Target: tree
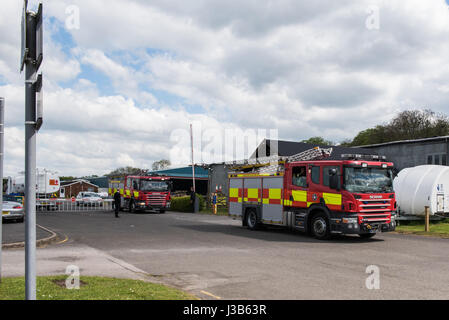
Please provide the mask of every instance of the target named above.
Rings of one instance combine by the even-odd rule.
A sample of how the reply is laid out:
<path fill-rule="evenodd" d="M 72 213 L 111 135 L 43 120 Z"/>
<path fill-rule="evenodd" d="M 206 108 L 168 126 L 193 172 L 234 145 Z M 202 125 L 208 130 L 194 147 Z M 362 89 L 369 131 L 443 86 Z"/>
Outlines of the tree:
<path fill-rule="evenodd" d="M 423 110 L 408 110 L 401 112 L 387 124 L 381 125 L 359 132 L 352 142 L 347 145 L 352 146 L 359 146 L 382 143 L 400 140 L 408 140 L 440 136 L 449 135 L 449 118 L 442 114 L 438 114 L 428 109 Z"/>
<path fill-rule="evenodd" d="M 64 181 L 71 181 L 76 179 L 76 177 L 70 176 L 60 176 L 59 178 L 61 182 Z"/>
<path fill-rule="evenodd" d="M 327 146 L 335 145 L 334 144 L 332 141 L 327 140 L 322 137 L 316 136 L 317 137 L 312 137 L 306 140 L 303 140 L 300 142 L 305 143 L 312 144 L 316 145 Z"/>
<path fill-rule="evenodd" d="M 108 174 L 105 176 L 109 177 L 113 177 L 129 175 L 140 175 L 147 174 L 145 173 L 149 170 L 144 169 L 136 168 L 128 166 L 126 167 L 124 167 L 118 168 L 112 171 Z"/>
<path fill-rule="evenodd" d="M 171 164 L 171 162 L 169 160 L 163 159 L 159 161 L 155 161 L 152 165 L 152 170 L 155 171 L 163 170 L 168 168 Z"/>
<path fill-rule="evenodd" d="M 384 126 L 380 125 L 379 125 L 374 128 L 367 129 L 363 131 L 362 131 L 355 137 L 350 145 L 353 146 L 357 146 L 368 145 L 390 141 L 388 138 L 390 134 L 388 128 Z"/>
<path fill-rule="evenodd" d="M 447 135 L 449 132 L 449 120 L 447 116 L 441 114 L 437 114 L 431 110 L 428 109 L 424 110 L 414 110 L 404 111 L 398 114 L 398 116 L 391 121 L 388 126 L 395 140 L 415 139 L 432 137 L 435 136 Z"/>

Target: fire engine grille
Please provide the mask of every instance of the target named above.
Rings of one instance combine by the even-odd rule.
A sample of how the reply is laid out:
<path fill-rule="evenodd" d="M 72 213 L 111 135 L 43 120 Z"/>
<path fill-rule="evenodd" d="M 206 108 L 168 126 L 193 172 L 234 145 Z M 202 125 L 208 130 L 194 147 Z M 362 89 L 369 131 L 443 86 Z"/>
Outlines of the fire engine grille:
<path fill-rule="evenodd" d="M 391 213 L 391 199 L 358 199 L 359 203 L 360 211 L 360 215 L 363 222 L 385 222 L 389 221 Z"/>
<path fill-rule="evenodd" d="M 151 194 L 153 195 L 146 195 L 146 202 L 147 206 L 148 204 L 152 206 L 164 206 L 165 204 L 165 200 L 166 196 L 164 195 L 155 195 Z"/>

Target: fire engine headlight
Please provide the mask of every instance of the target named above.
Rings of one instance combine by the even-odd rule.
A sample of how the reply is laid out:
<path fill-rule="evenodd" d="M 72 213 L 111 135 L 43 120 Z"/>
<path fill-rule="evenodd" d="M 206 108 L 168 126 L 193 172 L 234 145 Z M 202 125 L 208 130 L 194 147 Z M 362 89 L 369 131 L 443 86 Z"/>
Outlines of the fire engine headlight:
<path fill-rule="evenodd" d="M 145 202 L 140 202 L 139 205 L 141 206 L 145 206 Z"/>
<path fill-rule="evenodd" d="M 166 207 L 169 208 L 170 208 L 171 203 L 170 202 L 169 200 L 166 204 Z"/>
<path fill-rule="evenodd" d="M 358 223 L 357 218 L 343 218 L 342 221 L 345 224 L 356 224 Z"/>

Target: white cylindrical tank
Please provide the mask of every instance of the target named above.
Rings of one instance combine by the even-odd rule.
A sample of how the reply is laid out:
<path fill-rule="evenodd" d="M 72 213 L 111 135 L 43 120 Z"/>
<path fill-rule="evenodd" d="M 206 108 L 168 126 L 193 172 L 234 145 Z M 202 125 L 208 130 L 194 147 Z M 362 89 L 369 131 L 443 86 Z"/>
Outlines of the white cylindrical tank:
<path fill-rule="evenodd" d="M 412 215 L 417 216 L 425 214 L 425 207 L 429 206 L 431 215 L 438 214 L 449 213 L 449 167 L 436 165 L 424 165 L 415 167 L 403 169 L 394 180 L 393 184 L 396 196 L 399 212 L 402 215 Z"/>

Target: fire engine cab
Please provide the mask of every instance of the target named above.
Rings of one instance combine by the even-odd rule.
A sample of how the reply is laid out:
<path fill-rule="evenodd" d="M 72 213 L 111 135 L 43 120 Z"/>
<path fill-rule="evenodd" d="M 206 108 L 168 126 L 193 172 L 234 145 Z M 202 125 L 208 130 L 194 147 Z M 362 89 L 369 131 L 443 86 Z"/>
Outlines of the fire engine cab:
<path fill-rule="evenodd" d="M 126 176 L 119 179 L 114 179 L 109 181 L 109 195 L 113 196 L 117 190 L 120 192 L 121 198 L 121 209 L 125 208 L 132 212 L 149 210 L 163 213 L 170 208 L 171 192 L 171 181 L 169 177 L 159 176 Z"/>
<path fill-rule="evenodd" d="M 386 232 L 395 230 L 396 199 L 393 189 L 393 163 L 384 161 L 386 157 L 359 155 L 342 155 L 342 160 L 325 160 L 332 154 L 332 149 L 315 148 L 287 158 L 267 158 L 234 166 L 234 171 L 229 176 L 229 216 L 241 218 L 244 225 L 253 231 L 264 224 L 283 226 L 309 233 L 319 239 L 327 239 L 336 234 L 357 234 L 364 238 L 371 238 L 378 232 Z"/>

